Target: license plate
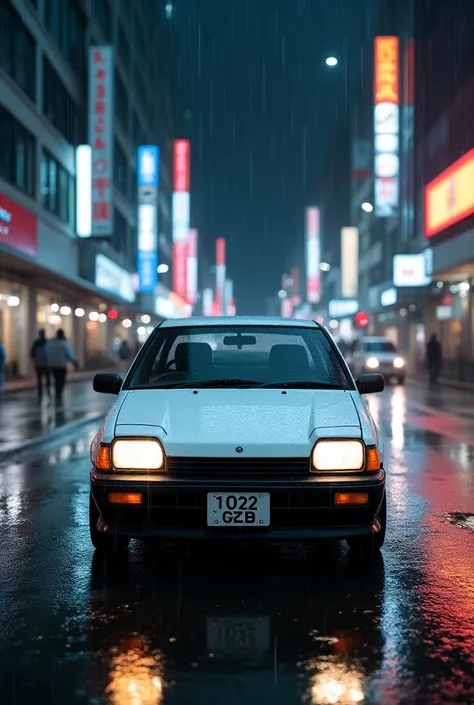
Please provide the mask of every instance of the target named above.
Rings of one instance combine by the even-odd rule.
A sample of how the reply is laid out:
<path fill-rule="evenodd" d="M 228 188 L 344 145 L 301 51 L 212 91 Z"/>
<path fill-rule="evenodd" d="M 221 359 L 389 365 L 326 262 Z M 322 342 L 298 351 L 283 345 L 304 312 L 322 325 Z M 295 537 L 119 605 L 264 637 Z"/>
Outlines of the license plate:
<path fill-rule="evenodd" d="M 261 654 L 267 652 L 270 648 L 270 622 L 269 617 L 237 617 L 213 618 L 207 618 L 207 650 L 218 656 L 240 656 Z"/>
<path fill-rule="evenodd" d="M 207 522 L 209 527 L 220 526 L 270 526 L 270 495 L 267 493 L 208 493 L 207 498 Z"/>

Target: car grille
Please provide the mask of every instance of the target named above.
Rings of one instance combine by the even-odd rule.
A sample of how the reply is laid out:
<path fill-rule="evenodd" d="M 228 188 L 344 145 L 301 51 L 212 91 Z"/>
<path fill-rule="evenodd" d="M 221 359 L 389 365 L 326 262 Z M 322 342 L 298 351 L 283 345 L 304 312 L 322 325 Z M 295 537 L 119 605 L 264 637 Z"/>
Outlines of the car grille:
<path fill-rule="evenodd" d="M 309 457 L 305 458 L 224 458 L 168 457 L 167 462 L 168 472 L 178 475 L 261 475 L 265 476 L 284 475 L 307 475 L 309 471 Z"/>

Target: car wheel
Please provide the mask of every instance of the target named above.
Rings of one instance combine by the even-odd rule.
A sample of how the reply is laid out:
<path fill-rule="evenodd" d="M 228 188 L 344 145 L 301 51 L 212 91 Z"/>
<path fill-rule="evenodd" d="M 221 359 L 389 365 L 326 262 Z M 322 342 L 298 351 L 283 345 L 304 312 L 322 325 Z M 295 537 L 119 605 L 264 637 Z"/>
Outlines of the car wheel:
<path fill-rule="evenodd" d="M 367 536 L 358 536 L 348 537 L 346 540 L 350 549 L 358 553 L 364 558 L 372 559 L 382 547 L 385 541 L 387 517 L 387 509 L 386 494 L 384 494 L 378 517 L 381 528 L 378 533 Z"/>
<path fill-rule="evenodd" d="M 398 384 L 400 385 L 404 385 L 405 381 L 405 377 L 399 377 L 398 380 Z"/>
<path fill-rule="evenodd" d="M 130 542 L 130 538 L 126 537 L 118 536 L 114 534 L 104 534 L 97 529 L 97 525 L 100 515 L 91 493 L 89 499 L 89 525 L 91 542 L 96 550 L 102 553 L 114 555 L 125 552 Z"/>

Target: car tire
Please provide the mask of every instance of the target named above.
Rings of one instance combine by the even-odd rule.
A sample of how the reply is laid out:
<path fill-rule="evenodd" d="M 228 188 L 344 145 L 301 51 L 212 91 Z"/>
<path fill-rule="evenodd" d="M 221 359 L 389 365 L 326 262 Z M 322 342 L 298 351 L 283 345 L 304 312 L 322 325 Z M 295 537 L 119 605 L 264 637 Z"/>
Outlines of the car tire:
<path fill-rule="evenodd" d="M 398 380 L 398 384 L 400 385 L 404 385 L 405 383 L 405 377 L 399 377 Z"/>
<path fill-rule="evenodd" d="M 381 528 L 378 533 L 366 536 L 358 536 L 348 537 L 346 540 L 349 547 L 352 551 L 356 552 L 364 558 L 373 559 L 383 545 L 385 540 L 387 519 L 387 506 L 386 495 L 385 493 L 379 511 L 378 518 Z"/>
<path fill-rule="evenodd" d="M 89 525 L 91 541 L 94 547 L 98 552 L 110 555 L 117 555 L 125 552 L 130 542 L 130 538 L 116 535 L 117 534 L 104 534 L 97 529 L 97 524 L 100 517 L 99 511 L 93 498 L 90 492 L 89 503 Z"/>

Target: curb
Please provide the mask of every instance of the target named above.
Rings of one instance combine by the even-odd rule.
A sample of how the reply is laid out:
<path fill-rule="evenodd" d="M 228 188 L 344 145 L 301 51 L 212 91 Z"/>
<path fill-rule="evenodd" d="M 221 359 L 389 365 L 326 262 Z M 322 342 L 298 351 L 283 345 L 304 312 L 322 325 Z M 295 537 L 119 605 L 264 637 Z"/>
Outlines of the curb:
<path fill-rule="evenodd" d="M 77 430 L 89 424 L 94 423 L 103 419 L 106 413 L 101 413 L 79 419 L 68 423 L 48 433 L 43 433 L 33 438 L 27 440 L 13 447 L 4 450 L 0 450 L 0 463 L 2 463 L 13 455 L 22 455 L 38 446 L 50 443 L 56 443 L 60 441 L 63 436 L 69 435 L 72 431 Z"/>
<path fill-rule="evenodd" d="M 446 378 L 439 378 L 438 383 L 445 386 L 458 389 L 462 391 L 474 392 L 474 383 L 466 382 L 457 380 L 453 380 Z"/>

